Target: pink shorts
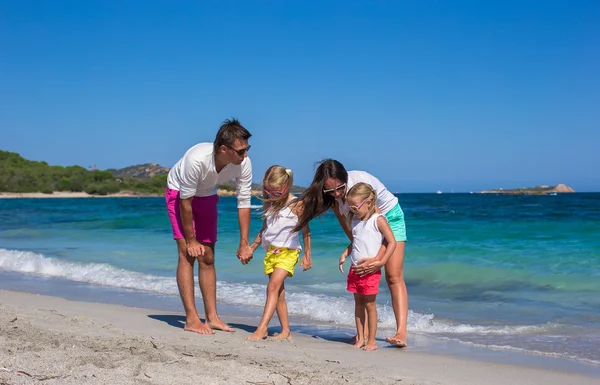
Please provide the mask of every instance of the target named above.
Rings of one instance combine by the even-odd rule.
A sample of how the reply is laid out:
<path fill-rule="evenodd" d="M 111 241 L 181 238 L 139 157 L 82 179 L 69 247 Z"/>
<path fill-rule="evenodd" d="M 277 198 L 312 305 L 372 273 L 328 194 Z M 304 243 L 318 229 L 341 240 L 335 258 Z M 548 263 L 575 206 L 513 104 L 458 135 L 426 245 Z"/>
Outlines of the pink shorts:
<path fill-rule="evenodd" d="M 355 293 L 363 295 L 373 295 L 378 294 L 379 290 L 379 286 L 382 274 L 380 270 L 374 273 L 361 277 L 358 274 L 357 275 L 351 267 L 347 279 L 347 290 L 352 293 Z"/>
<path fill-rule="evenodd" d="M 218 215 L 217 204 L 219 200 L 217 194 L 205 197 L 193 197 L 192 202 L 193 222 L 195 237 L 199 242 L 210 243 L 216 243 L 217 239 L 217 223 Z M 166 187 L 165 194 L 166 205 L 173 232 L 173 239 L 179 239 L 185 238 L 184 233 L 180 210 L 180 201 L 179 191 Z"/>

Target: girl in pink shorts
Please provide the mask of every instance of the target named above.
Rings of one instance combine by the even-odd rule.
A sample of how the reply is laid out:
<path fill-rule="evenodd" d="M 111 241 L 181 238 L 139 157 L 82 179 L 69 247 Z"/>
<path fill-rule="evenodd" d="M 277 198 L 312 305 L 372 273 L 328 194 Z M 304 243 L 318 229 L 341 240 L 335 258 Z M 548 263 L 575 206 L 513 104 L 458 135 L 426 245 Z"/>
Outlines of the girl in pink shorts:
<path fill-rule="evenodd" d="M 359 260 L 376 256 L 385 239 L 388 245 L 385 252 L 379 261 L 380 267 L 384 265 L 393 253 L 396 245 L 396 241 L 385 216 L 377 212 L 376 201 L 377 197 L 376 193 L 370 185 L 365 183 L 357 183 L 348 192 L 346 198 L 352 213 L 350 217 L 352 232 L 352 242 L 341 255 L 339 261 L 339 269 L 343 273 L 343 265 L 349 254 L 353 265 L 357 264 Z M 376 350 L 377 311 L 376 306 L 376 297 L 381 277 L 381 270 L 364 276 L 358 276 L 351 267 L 347 280 L 347 291 L 354 293 L 355 305 L 355 316 L 357 332 L 357 337 L 353 348 L 363 348 L 363 350 Z"/>

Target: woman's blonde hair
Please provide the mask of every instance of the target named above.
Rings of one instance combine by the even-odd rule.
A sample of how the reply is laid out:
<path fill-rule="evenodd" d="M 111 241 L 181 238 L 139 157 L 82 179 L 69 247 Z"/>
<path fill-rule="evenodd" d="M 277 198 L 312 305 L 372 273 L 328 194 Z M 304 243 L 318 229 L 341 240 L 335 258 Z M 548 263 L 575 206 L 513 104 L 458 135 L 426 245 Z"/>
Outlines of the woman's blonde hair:
<path fill-rule="evenodd" d="M 377 195 L 375 191 L 370 184 L 359 182 L 349 189 L 346 198 L 351 197 L 355 197 L 359 198 L 361 202 L 367 200 L 371 202 L 368 218 L 369 218 L 375 213 L 376 209 L 376 203 Z M 354 217 L 354 212 L 350 211 L 350 222 Z"/>
<path fill-rule="evenodd" d="M 263 191 L 264 211 L 264 215 L 271 215 L 277 213 L 286 206 L 287 202 L 293 182 L 293 174 L 291 170 L 278 165 L 274 165 L 268 168 L 263 179 L 263 189 L 266 189 L 266 186 L 273 187 L 284 192 L 281 196 L 277 197 L 272 196 Z"/>

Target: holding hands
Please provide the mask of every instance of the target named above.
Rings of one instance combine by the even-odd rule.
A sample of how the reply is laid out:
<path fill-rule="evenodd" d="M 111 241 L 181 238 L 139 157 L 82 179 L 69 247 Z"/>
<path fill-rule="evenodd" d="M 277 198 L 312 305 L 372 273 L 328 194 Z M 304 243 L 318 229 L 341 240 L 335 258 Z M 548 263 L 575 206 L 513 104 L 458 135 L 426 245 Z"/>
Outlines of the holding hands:
<path fill-rule="evenodd" d="M 253 252 L 254 250 L 250 245 L 246 244 L 241 244 L 236 253 L 236 255 L 243 265 L 245 265 L 249 263 L 253 256 Z"/>

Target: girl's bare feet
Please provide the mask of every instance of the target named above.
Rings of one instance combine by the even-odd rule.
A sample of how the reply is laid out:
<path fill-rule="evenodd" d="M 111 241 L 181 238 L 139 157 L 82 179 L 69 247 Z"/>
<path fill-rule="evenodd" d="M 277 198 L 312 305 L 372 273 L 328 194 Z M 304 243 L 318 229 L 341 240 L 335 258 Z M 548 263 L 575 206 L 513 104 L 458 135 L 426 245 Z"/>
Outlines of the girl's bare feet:
<path fill-rule="evenodd" d="M 376 343 L 367 343 L 362 349 L 366 351 L 372 351 L 377 350 L 377 346 Z"/>
<path fill-rule="evenodd" d="M 288 331 L 283 331 L 272 338 L 275 340 L 281 340 L 290 339 L 291 337 L 291 333 L 288 329 Z"/>
<path fill-rule="evenodd" d="M 268 334 L 267 330 L 265 329 L 258 329 L 248 337 L 247 338 L 248 341 L 259 341 L 267 338 Z"/>
<path fill-rule="evenodd" d="M 363 347 L 364 345 L 364 340 L 359 340 L 358 337 L 356 341 L 353 345 L 352 348 L 357 349 L 359 349 Z"/>

